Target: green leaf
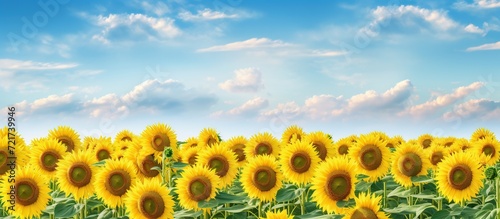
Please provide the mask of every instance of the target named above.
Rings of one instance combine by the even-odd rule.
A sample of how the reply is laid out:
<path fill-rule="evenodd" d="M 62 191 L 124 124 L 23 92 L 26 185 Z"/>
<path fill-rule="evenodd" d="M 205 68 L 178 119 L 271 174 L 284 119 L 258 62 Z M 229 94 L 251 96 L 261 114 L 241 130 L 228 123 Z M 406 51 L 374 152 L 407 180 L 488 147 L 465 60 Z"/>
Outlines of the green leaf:
<path fill-rule="evenodd" d="M 357 182 L 355 186 L 355 191 L 363 192 L 368 191 L 368 190 L 372 185 L 372 183 L 371 182 L 359 181 L 358 180 L 358 184 Z"/>
<path fill-rule="evenodd" d="M 157 166 L 153 166 L 155 167 L 150 168 L 150 170 L 155 170 L 161 173 L 162 171 L 161 167 Z"/>
<path fill-rule="evenodd" d="M 355 204 L 354 199 L 350 199 L 346 201 L 340 200 L 342 201 L 337 201 L 337 206 L 341 208 L 345 208 L 350 206 L 354 206 Z"/>
<path fill-rule="evenodd" d="M 214 208 L 218 206 L 219 204 L 217 199 L 211 199 L 207 201 L 202 201 L 198 202 L 198 207 L 201 208 Z"/>
<path fill-rule="evenodd" d="M 417 188 L 415 187 L 410 188 L 412 189 L 407 189 L 403 188 L 405 187 L 399 186 L 388 194 L 388 197 L 395 197 L 406 198 L 417 190 Z"/>
<path fill-rule="evenodd" d="M 234 203 L 235 204 L 240 203 L 244 203 L 247 197 L 235 195 L 229 194 L 225 192 L 219 192 L 215 197 L 215 198 L 218 202 L 220 204 Z"/>
<path fill-rule="evenodd" d="M 433 181 L 433 179 L 426 175 L 422 175 L 420 176 L 415 176 L 411 177 L 412 182 L 415 183 L 432 183 Z"/>
<path fill-rule="evenodd" d="M 315 210 L 317 211 L 310 212 L 306 214 L 302 215 L 296 215 L 295 218 L 302 219 L 339 219 L 343 218 L 343 215 L 331 215 L 325 214 L 320 210 Z"/>
<path fill-rule="evenodd" d="M 73 202 L 69 202 L 67 203 L 57 203 L 55 207 L 54 208 L 54 213 L 56 218 L 65 218 L 72 217 L 78 213 L 84 206 L 83 204 L 77 204 Z"/>
<path fill-rule="evenodd" d="M 184 210 L 180 210 L 182 211 L 175 211 L 174 214 L 174 218 L 196 218 L 202 215 L 202 211 Z"/>
<path fill-rule="evenodd" d="M 431 219 L 443 219 L 449 217 L 450 213 L 448 210 L 443 210 L 439 211 L 433 214 Z"/>
<path fill-rule="evenodd" d="M 231 213 L 240 213 L 251 209 L 255 209 L 257 206 L 248 205 L 238 204 L 239 205 L 234 205 L 230 207 L 225 208 L 221 208 L 220 211 L 225 211 Z"/>
<path fill-rule="evenodd" d="M 105 209 L 98 215 L 97 219 L 109 219 L 113 217 L 113 213 L 114 213 L 112 209 L 107 208 Z"/>
<path fill-rule="evenodd" d="M 299 190 L 296 186 L 287 186 L 289 187 L 282 188 L 278 190 L 276 197 L 277 202 L 286 202 L 294 200 L 298 198 L 299 198 L 302 193 L 303 190 Z M 298 191 L 300 192 L 297 192 Z"/>
<path fill-rule="evenodd" d="M 99 161 L 91 165 L 95 166 L 100 167 L 104 166 L 107 159 L 106 159 Z"/>
<path fill-rule="evenodd" d="M 175 162 L 172 164 L 172 168 L 177 169 L 181 169 L 187 166 L 189 166 L 189 164 L 181 162 Z"/>

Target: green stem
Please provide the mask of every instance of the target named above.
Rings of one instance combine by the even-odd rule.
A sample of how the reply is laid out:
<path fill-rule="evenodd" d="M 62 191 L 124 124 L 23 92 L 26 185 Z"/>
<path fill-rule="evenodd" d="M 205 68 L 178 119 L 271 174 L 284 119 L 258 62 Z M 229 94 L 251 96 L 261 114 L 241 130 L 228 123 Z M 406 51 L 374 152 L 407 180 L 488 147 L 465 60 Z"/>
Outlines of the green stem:
<path fill-rule="evenodd" d="M 304 189 L 300 197 L 301 213 L 301 215 L 304 215 L 305 213 L 305 209 L 306 195 L 305 186 L 303 187 Z"/>
<path fill-rule="evenodd" d="M 258 211 L 258 218 L 261 218 L 262 214 L 261 215 L 262 205 L 262 201 L 259 200 Z"/>
<path fill-rule="evenodd" d="M 384 180 L 383 185 L 383 207 L 384 209 L 387 208 L 387 192 L 386 187 L 386 183 Z"/>
<path fill-rule="evenodd" d="M 496 208 L 499 209 L 500 207 L 500 177 L 496 176 L 498 177 L 495 177 L 495 184 L 496 200 Z M 497 214 L 497 219 L 500 219 L 500 212 L 498 213 Z"/>

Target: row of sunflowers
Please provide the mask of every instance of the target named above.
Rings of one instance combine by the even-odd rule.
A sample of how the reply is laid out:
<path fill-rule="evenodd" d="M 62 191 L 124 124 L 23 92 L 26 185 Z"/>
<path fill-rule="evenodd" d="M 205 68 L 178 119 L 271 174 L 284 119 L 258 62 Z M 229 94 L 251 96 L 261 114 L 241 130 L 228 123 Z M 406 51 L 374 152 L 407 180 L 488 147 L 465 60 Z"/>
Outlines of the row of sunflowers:
<path fill-rule="evenodd" d="M 32 139 L 28 145 L 19 133 L 9 133 L 7 128 L 0 129 L 0 201 L 1 206 L 0 217 L 11 218 L 134 218 L 205 218 L 357 218 L 499 218 L 500 182 L 497 169 L 500 156 L 500 143 L 491 130 L 480 128 L 473 132 L 470 138 L 440 137 L 424 134 L 415 139 L 404 139 L 400 136 L 390 136 L 378 131 L 336 139 L 321 131 L 305 133 L 300 126 L 290 125 L 279 139 L 266 131 L 248 137 L 238 136 L 223 140 L 214 128 L 204 128 L 198 135 L 179 142 L 175 131 L 164 123 L 148 125 L 139 135 L 124 129 L 115 136 L 80 136 L 72 127 L 60 126 L 49 131 L 47 137 Z M 16 170 L 12 172 L 8 163 L 9 153 L 9 138 L 15 135 Z"/>

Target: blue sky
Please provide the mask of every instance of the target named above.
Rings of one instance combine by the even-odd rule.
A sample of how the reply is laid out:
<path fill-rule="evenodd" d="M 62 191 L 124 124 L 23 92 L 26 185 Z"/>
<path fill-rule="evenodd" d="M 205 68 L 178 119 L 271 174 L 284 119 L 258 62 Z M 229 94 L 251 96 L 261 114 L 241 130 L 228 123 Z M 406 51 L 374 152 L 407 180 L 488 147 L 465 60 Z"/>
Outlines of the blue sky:
<path fill-rule="evenodd" d="M 258 0 L 172 1 L 98 1 L 42 0 L 37 3 L 26 1 L 7 1 L 1 6 L 0 77 L 1 104 L 6 115 L 6 106 L 16 106 L 18 131 L 28 139 L 45 136 L 49 130 L 60 125 L 70 125 L 82 135 L 114 135 L 124 128 L 139 134 L 149 123 L 162 122 L 173 127 L 181 140 L 198 134 L 203 127 L 215 127 L 224 139 L 237 135 L 249 136 L 258 132 L 268 131 L 278 137 L 286 127 L 296 124 L 308 131 L 323 130 L 335 138 L 377 130 L 410 138 L 429 133 L 439 136 L 455 136 L 468 137 L 478 126 L 500 132 L 500 4 L 499 0 L 449 1 L 390 1 L 386 3 L 358 1 L 280 2 Z"/>

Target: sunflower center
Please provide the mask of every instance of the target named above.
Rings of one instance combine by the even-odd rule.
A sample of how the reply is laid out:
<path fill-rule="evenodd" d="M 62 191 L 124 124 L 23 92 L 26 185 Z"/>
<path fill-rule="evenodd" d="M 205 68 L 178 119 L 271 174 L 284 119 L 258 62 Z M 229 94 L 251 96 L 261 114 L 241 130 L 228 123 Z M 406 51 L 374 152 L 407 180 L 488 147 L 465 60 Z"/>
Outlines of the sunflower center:
<path fill-rule="evenodd" d="M 434 152 L 431 156 L 431 162 L 434 166 L 438 164 L 444 157 L 443 152 L 439 151 Z"/>
<path fill-rule="evenodd" d="M 463 164 L 459 164 L 455 166 L 454 166 L 449 173 L 448 178 L 448 180 L 451 186 L 456 189 L 461 190 L 468 188 L 471 185 L 472 181 L 472 172 L 469 166 Z"/>
<path fill-rule="evenodd" d="M 326 159 L 327 151 L 326 147 L 325 146 L 322 142 L 316 141 L 314 143 L 313 141 L 313 146 L 316 152 L 317 150 L 319 157 L 321 160 L 325 160 Z"/>
<path fill-rule="evenodd" d="M 212 158 L 208 161 L 210 168 L 211 168 L 215 169 L 216 173 L 219 177 L 224 177 L 227 173 L 229 169 L 229 164 L 227 159 L 223 156 L 219 155 L 212 156 Z"/>
<path fill-rule="evenodd" d="M 197 154 L 195 154 L 191 155 L 188 159 L 188 164 L 193 165 L 195 165 L 197 160 Z"/>
<path fill-rule="evenodd" d="M 99 161 L 110 158 L 110 154 L 108 150 L 104 149 L 102 149 L 98 151 L 97 154 L 97 158 Z"/>
<path fill-rule="evenodd" d="M 51 150 L 47 150 L 40 156 L 40 160 L 42 168 L 50 172 L 55 171 L 57 164 L 58 160 L 62 157 L 55 151 Z"/>
<path fill-rule="evenodd" d="M 289 165 L 293 171 L 297 172 L 298 173 L 303 173 L 308 171 L 311 165 L 311 159 L 309 155 L 306 152 L 300 151 L 292 155 Z"/>
<path fill-rule="evenodd" d="M 211 137 L 207 140 L 207 145 L 210 147 L 218 142 L 217 141 L 215 138 Z"/>
<path fill-rule="evenodd" d="M 330 199 L 332 199 L 336 201 L 343 200 L 350 194 L 352 188 L 351 187 L 351 178 L 347 172 L 343 171 L 337 170 L 332 172 L 328 178 L 328 180 L 325 188 L 326 192 Z"/>
<path fill-rule="evenodd" d="M 73 141 L 70 137 L 64 136 L 59 136 L 58 139 L 58 141 L 66 146 L 66 151 L 69 152 L 73 151 L 75 146 L 74 142 Z"/>
<path fill-rule="evenodd" d="M 154 157 L 152 154 L 145 157 L 144 157 L 139 166 L 139 169 L 143 175 L 144 175 L 151 178 L 156 176 L 160 173 L 158 171 L 150 169 L 156 166 L 157 166 L 161 165 L 159 164 L 155 161 L 154 162 Z"/>
<path fill-rule="evenodd" d="M 156 151 L 163 151 L 165 147 L 169 147 L 170 145 L 170 141 L 169 137 L 165 134 L 163 133 L 159 133 L 154 136 L 152 140 L 151 145 Z"/>
<path fill-rule="evenodd" d="M 360 163 L 363 168 L 369 170 L 373 170 L 377 169 L 380 165 L 382 161 L 382 155 L 380 150 L 377 146 L 370 144 L 365 146 L 361 149 L 361 150 L 359 158 Z"/>
<path fill-rule="evenodd" d="M 160 217 L 164 213 L 165 209 L 165 204 L 163 199 L 159 193 L 152 191 L 148 191 L 142 195 L 139 201 L 139 211 L 140 211 L 142 215 L 149 219 L 155 219 Z"/>
<path fill-rule="evenodd" d="M 38 198 L 39 194 L 39 189 L 36 183 L 31 179 L 24 179 L 20 181 L 14 186 L 17 188 L 16 198 L 17 202 L 21 204 L 22 205 L 27 206 L 32 204 L 36 202 Z"/>
<path fill-rule="evenodd" d="M 338 151 L 340 155 L 344 155 L 348 154 L 348 149 L 350 148 L 346 145 L 344 144 L 339 146 Z"/>
<path fill-rule="evenodd" d="M 132 141 L 132 139 L 128 136 L 124 136 L 126 137 L 122 137 L 121 140 L 122 141 Z"/>
<path fill-rule="evenodd" d="M 10 168 L 7 166 L 8 152 L 6 150 L 8 149 L 6 148 L 4 149 L 0 149 L 0 175 L 2 175 Z"/>
<path fill-rule="evenodd" d="M 74 163 L 70 168 L 68 172 L 68 178 L 69 180 L 74 186 L 79 187 L 83 187 L 90 183 L 91 177 L 91 170 L 90 168 L 87 164 L 79 162 L 78 163 Z"/>
<path fill-rule="evenodd" d="M 353 219 L 376 219 L 378 218 L 376 214 L 372 209 L 364 207 L 359 207 L 361 208 L 357 208 L 353 213 L 351 217 Z"/>
<path fill-rule="evenodd" d="M 260 166 L 254 174 L 253 179 L 253 183 L 255 187 L 261 191 L 268 191 L 275 187 L 275 186 L 277 182 L 276 176 L 276 172 L 270 167 L 264 166 Z"/>
<path fill-rule="evenodd" d="M 390 148 L 394 148 L 394 145 L 391 143 L 387 143 L 386 147 Z"/>
<path fill-rule="evenodd" d="M 240 162 L 245 160 L 246 158 L 246 156 L 244 152 L 245 145 L 241 144 L 237 144 L 233 146 L 232 145 L 232 150 L 237 156 L 237 161 Z"/>
<path fill-rule="evenodd" d="M 484 146 L 483 145 L 482 152 L 482 153 L 488 156 L 492 156 L 491 157 L 495 156 L 495 152 L 496 152 L 494 147 L 492 145 L 488 144 Z"/>
<path fill-rule="evenodd" d="M 418 154 L 411 152 L 409 152 L 402 156 L 398 159 L 398 168 L 400 172 L 409 177 L 414 176 L 416 176 L 422 169 L 422 162 L 421 158 Z"/>
<path fill-rule="evenodd" d="M 259 143 L 255 149 L 255 153 L 258 155 L 267 155 L 265 154 L 269 155 L 272 154 L 273 149 L 272 148 L 268 143 L 266 143 L 262 142 L 264 143 Z"/>
<path fill-rule="evenodd" d="M 453 143 L 454 142 L 447 142 L 443 145 L 446 147 L 450 147 Z"/>
<path fill-rule="evenodd" d="M 430 147 L 430 146 L 432 142 L 430 139 L 425 139 L 425 141 L 424 139 L 422 143 L 423 147 L 423 148 L 427 148 Z"/>
<path fill-rule="evenodd" d="M 112 194 L 116 196 L 121 196 L 125 194 L 130 187 L 131 185 L 131 179 L 130 174 L 123 170 L 113 170 L 108 176 L 108 177 L 105 184 L 106 189 Z"/>
<path fill-rule="evenodd" d="M 212 191 L 212 185 L 209 179 L 203 176 L 198 176 L 189 183 L 189 194 L 191 199 L 197 201 L 197 202 L 208 199 L 209 198 Z"/>

